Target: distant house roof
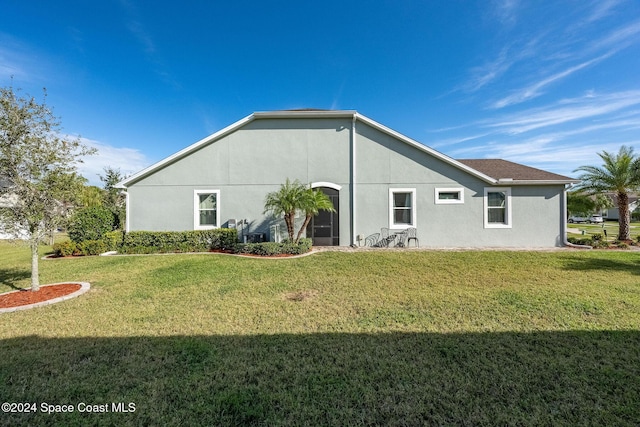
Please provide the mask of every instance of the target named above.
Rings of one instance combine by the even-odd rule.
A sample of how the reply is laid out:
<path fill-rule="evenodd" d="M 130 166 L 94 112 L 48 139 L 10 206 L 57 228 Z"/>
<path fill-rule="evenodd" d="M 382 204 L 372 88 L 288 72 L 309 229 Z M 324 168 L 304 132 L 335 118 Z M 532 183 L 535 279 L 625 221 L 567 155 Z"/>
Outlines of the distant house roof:
<path fill-rule="evenodd" d="M 561 175 L 549 172 L 539 169 L 508 161 L 500 159 L 458 159 L 459 162 L 500 181 L 506 181 L 510 180 L 517 181 L 533 181 L 542 182 L 546 181 L 555 182 L 559 181 L 578 182 L 578 180 Z"/>

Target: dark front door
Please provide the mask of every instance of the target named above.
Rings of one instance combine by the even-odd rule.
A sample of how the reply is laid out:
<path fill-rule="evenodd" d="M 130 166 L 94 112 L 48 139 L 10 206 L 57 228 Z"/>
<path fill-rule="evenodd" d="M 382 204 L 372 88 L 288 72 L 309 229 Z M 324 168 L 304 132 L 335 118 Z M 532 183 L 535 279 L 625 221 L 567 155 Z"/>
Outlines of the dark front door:
<path fill-rule="evenodd" d="M 312 237 L 312 242 L 314 246 L 339 246 L 339 194 L 338 190 L 326 187 L 322 187 L 319 189 L 330 198 L 334 206 L 335 212 L 321 211 L 310 222 L 306 231 L 308 236 Z"/>

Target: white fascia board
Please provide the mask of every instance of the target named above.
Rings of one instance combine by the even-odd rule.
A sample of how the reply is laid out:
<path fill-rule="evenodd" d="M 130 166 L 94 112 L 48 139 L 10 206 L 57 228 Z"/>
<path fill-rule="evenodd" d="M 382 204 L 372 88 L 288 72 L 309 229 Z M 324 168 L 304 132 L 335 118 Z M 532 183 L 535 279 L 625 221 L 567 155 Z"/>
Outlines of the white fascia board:
<path fill-rule="evenodd" d="M 474 169 L 450 157 L 431 148 L 408 137 L 356 112 L 355 114 L 357 119 L 380 131 L 400 140 L 428 154 L 470 174 L 490 184 L 498 184 L 497 180 Z"/>
<path fill-rule="evenodd" d="M 358 113 L 354 110 L 304 110 L 298 111 L 294 110 L 290 111 L 284 110 L 285 111 L 256 112 L 252 115 L 256 118 L 300 118 L 304 117 L 311 118 L 351 118 Z"/>
<path fill-rule="evenodd" d="M 515 180 L 507 182 L 505 181 L 500 181 L 498 185 L 558 185 L 575 184 L 580 182 L 580 180 L 571 179 L 567 180 Z"/>
<path fill-rule="evenodd" d="M 250 122 L 254 120 L 255 116 L 256 115 L 252 114 L 203 139 L 164 159 L 154 164 L 116 184 L 115 188 L 126 188 L 133 183 L 161 168 L 178 160 L 192 152 L 206 145 L 231 133 Z"/>

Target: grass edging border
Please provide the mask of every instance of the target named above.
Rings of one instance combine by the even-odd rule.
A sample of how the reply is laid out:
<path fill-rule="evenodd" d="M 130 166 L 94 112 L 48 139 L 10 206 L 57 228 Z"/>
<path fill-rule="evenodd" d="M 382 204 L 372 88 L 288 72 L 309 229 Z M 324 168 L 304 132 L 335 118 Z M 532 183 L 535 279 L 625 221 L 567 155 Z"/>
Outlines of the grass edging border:
<path fill-rule="evenodd" d="M 53 304 L 77 297 L 87 292 L 90 288 L 90 283 L 86 282 L 67 281 L 67 282 L 54 283 L 50 284 L 42 285 L 41 288 L 43 287 L 67 284 L 78 284 L 82 287 L 76 291 L 66 295 L 49 300 L 31 304 L 21 306 L 5 308 L 0 308 L 0 314 L 5 313 L 18 311 L 41 307 Z M 23 290 L 14 290 L 16 291 L 7 292 L 6 294 L 20 292 Z"/>

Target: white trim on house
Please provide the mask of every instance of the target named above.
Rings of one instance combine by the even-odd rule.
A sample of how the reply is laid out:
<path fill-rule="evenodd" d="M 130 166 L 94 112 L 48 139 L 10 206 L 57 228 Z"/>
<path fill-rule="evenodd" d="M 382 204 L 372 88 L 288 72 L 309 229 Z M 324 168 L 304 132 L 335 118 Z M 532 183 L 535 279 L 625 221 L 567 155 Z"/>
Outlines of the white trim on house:
<path fill-rule="evenodd" d="M 194 230 L 205 230 L 210 229 L 219 228 L 221 224 L 220 223 L 220 190 L 195 189 L 194 192 Z M 216 194 L 216 206 L 215 210 L 216 214 L 216 224 L 212 226 L 213 225 L 200 225 L 200 203 L 199 196 L 205 194 Z"/>
<path fill-rule="evenodd" d="M 387 134 L 464 171 L 490 184 L 496 184 L 498 181 L 460 162 L 383 125 L 353 110 L 321 111 L 289 111 L 255 112 L 244 118 L 164 159 L 129 177 L 117 184 L 116 188 L 125 188 L 139 180 L 151 174 L 157 170 L 182 158 L 194 151 L 231 133 L 256 119 L 281 118 L 352 118 L 352 129 L 355 133 L 355 124 L 358 120 L 382 132 Z"/>
<path fill-rule="evenodd" d="M 484 187 L 484 194 L 483 208 L 484 212 L 484 228 L 512 228 L 512 206 L 511 187 Z M 495 193 L 501 192 L 505 193 L 505 222 L 497 223 L 499 222 L 489 222 L 489 215 L 488 194 L 496 192 Z"/>
<path fill-rule="evenodd" d="M 411 227 L 417 227 L 416 221 L 417 217 L 417 207 L 416 188 L 389 188 L 389 229 L 405 229 Z M 395 223 L 395 219 L 394 212 L 396 208 L 394 206 L 394 197 L 393 197 L 395 193 L 411 193 L 411 218 L 410 223 Z"/>
<path fill-rule="evenodd" d="M 194 151 L 209 143 L 221 138 L 233 132 L 248 123 L 254 120 L 254 114 L 250 115 L 203 139 L 156 163 L 131 176 L 116 184 L 115 188 L 126 188 L 137 181 L 153 173 L 158 169 L 179 160 Z"/>
<path fill-rule="evenodd" d="M 335 190 L 340 191 L 342 188 L 342 186 L 331 182 L 327 182 L 321 181 L 323 182 L 315 182 L 311 183 L 311 188 L 315 188 L 324 187 L 335 189 Z"/>
<path fill-rule="evenodd" d="M 355 114 L 361 121 L 378 130 L 402 141 L 430 155 L 470 174 L 490 184 L 497 184 L 497 180 L 474 169 L 452 158 L 429 147 L 404 135 L 385 126 L 356 112 Z"/>
<path fill-rule="evenodd" d="M 464 204 L 464 189 L 461 187 L 457 187 L 455 188 L 435 188 L 434 195 L 435 200 L 435 204 Z M 441 193 L 457 193 L 459 197 L 452 199 L 441 199 L 440 196 Z"/>

